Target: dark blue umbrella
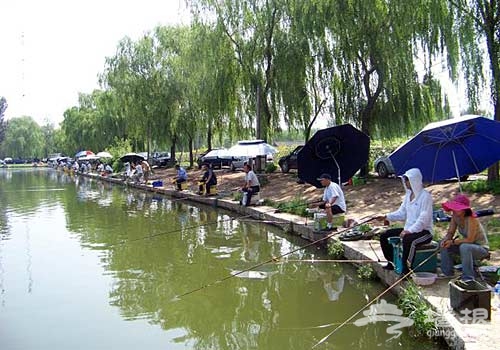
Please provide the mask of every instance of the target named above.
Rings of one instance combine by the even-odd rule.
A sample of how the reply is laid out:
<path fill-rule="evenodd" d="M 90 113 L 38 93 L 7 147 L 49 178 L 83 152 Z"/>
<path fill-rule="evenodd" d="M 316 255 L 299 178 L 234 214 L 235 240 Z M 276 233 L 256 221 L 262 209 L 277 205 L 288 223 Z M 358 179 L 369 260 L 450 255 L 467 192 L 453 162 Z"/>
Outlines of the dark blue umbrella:
<path fill-rule="evenodd" d="M 321 185 L 317 179 L 322 173 L 329 173 L 335 182 L 346 182 L 363 166 L 368 162 L 370 140 L 368 136 L 349 124 L 345 124 L 320 130 L 316 132 L 300 151 L 297 156 L 298 170 L 298 175 L 300 179 L 319 188 Z"/>
<path fill-rule="evenodd" d="M 410 168 L 420 168 L 424 181 L 432 183 L 455 177 L 459 178 L 466 175 L 478 173 L 500 160 L 500 123 L 481 116 L 470 115 L 438 122 L 430 123 L 415 136 L 397 149 L 389 157 L 395 169 L 396 174 L 400 175 Z"/>

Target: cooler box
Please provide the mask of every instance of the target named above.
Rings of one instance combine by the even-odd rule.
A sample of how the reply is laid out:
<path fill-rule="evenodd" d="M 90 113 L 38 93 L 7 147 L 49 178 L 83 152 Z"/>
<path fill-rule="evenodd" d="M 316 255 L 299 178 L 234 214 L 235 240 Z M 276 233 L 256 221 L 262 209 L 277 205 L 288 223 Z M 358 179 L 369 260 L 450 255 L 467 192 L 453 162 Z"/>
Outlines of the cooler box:
<path fill-rule="evenodd" d="M 159 181 L 156 181 L 152 182 L 152 186 L 155 187 L 163 187 L 163 182 L 158 180 Z"/>
<path fill-rule="evenodd" d="M 433 241 L 428 244 L 418 245 L 416 248 L 415 256 L 412 265 L 412 269 L 416 272 L 435 272 L 437 267 L 437 254 L 434 254 L 438 248 L 438 242 Z M 395 267 L 395 273 L 401 274 L 403 270 L 402 253 L 402 248 L 401 241 L 400 237 L 389 237 L 389 242 L 393 247 L 393 263 Z M 417 268 L 417 266 L 425 260 L 432 255 L 434 255 L 423 264 Z"/>
<path fill-rule="evenodd" d="M 449 281 L 450 301 L 450 306 L 456 311 L 460 313 L 460 311 L 467 309 L 471 311 L 481 308 L 487 310 L 487 320 L 491 320 L 491 292 L 487 285 L 485 285 L 477 281 L 471 281 L 466 284 L 461 283 L 457 280 Z M 468 313 L 462 313 L 460 317 L 466 317 Z M 471 312 L 468 317 L 473 317 L 473 313 Z"/>

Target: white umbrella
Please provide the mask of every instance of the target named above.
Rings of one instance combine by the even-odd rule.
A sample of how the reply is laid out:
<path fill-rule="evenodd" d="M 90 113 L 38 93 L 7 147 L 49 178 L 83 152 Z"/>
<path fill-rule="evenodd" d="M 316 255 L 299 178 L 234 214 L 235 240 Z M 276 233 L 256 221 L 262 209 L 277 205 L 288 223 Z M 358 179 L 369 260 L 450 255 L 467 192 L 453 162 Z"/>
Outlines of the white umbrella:
<path fill-rule="evenodd" d="M 86 156 L 80 157 L 77 159 L 80 161 L 88 161 L 97 160 L 100 158 L 96 155 L 90 155 Z"/>
<path fill-rule="evenodd" d="M 231 147 L 228 151 L 229 155 L 236 157 L 245 156 L 249 157 L 266 156 L 275 154 L 277 151 L 275 148 L 262 140 L 243 140 L 245 141 L 240 141 L 235 145 Z"/>
<path fill-rule="evenodd" d="M 113 157 L 109 152 L 103 151 L 102 152 L 98 152 L 96 155 L 97 157 L 102 158 L 113 158 Z"/>

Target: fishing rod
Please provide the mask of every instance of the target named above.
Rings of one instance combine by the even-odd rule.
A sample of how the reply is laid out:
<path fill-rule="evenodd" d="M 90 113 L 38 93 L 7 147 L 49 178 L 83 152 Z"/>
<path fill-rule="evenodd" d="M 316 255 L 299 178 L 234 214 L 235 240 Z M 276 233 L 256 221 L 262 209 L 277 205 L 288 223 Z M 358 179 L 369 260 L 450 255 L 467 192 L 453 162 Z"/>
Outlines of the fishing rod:
<path fill-rule="evenodd" d="M 326 340 L 340 329 L 350 322 L 365 309 L 374 303 L 393 288 L 397 285 L 403 281 L 407 280 L 408 276 L 410 276 L 414 271 L 416 269 L 424 264 L 437 254 L 439 252 L 438 248 L 436 251 L 421 262 L 414 268 L 410 267 L 408 272 L 397 280 L 391 285 L 379 294 L 373 299 L 353 314 L 324 337 L 311 348 L 312 349 L 317 347 L 326 341 Z"/>
<path fill-rule="evenodd" d="M 200 291 L 204 289 L 221 283 L 229 279 L 236 277 L 241 274 L 278 260 L 284 257 L 312 246 L 317 244 L 332 237 L 348 230 L 353 229 L 350 227 L 339 231 L 330 233 L 319 239 L 280 255 L 269 259 L 237 272 L 233 273 L 213 282 L 206 284 L 186 292 L 178 295 L 174 297 L 174 300 L 178 299 L 196 292 Z M 373 220 L 372 216 L 362 218 L 358 224 L 352 227 L 358 226 Z"/>
<path fill-rule="evenodd" d="M 139 241 L 169 234 L 178 233 L 182 232 L 182 230 L 187 229 L 192 229 L 211 225 L 216 224 L 220 222 L 228 222 L 234 220 L 239 220 L 252 217 L 253 214 L 250 214 L 237 217 L 233 217 L 226 219 L 213 221 L 202 224 L 198 224 L 191 226 L 185 227 L 178 229 L 141 237 L 133 239 L 124 240 L 120 242 L 110 245 L 110 247 L 116 246 Z M 280 224 L 287 225 L 292 221 L 283 219 L 286 222 L 272 221 L 268 220 L 267 219 L 268 223 Z M 276 212 L 277 208 L 273 208 L 268 211 L 261 212 L 261 214 L 267 214 L 272 212 Z M 265 223 L 266 220 L 256 220 L 255 223 L 261 222 Z M 292 208 L 304 205 L 305 204 L 298 204 L 289 208 Z M 188 197 L 183 197 L 178 200 L 185 199 L 191 199 Z"/>
<path fill-rule="evenodd" d="M 296 263 L 349 263 L 374 263 L 374 264 L 378 263 L 387 262 L 388 261 L 380 261 L 364 259 L 359 260 L 337 259 L 322 259 L 318 260 L 312 259 L 286 259 L 288 260 L 278 261 L 271 262 L 275 264 Z"/>

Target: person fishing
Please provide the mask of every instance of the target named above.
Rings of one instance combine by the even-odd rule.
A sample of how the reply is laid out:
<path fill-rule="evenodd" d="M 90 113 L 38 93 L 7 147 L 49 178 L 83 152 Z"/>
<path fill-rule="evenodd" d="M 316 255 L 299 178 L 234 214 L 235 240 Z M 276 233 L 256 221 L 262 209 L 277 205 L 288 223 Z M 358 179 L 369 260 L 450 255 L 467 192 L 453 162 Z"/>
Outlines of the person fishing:
<path fill-rule="evenodd" d="M 393 258 L 393 248 L 389 242 L 389 238 L 394 237 L 400 237 L 402 242 L 402 263 L 403 267 L 402 271 L 402 275 L 406 275 L 411 267 L 417 245 L 428 243 L 432 240 L 433 222 L 433 203 L 431 194 L 423 188 L 422 177 L 421 171 L 415 167 L 405 172 L 401 178 L 406 192 L 403 201 L 398 210 L 387 214 L 374 217 L 378 220 L 389 221 L 405 221 L 404 227 L 389 229 L 380 235 L 380 244 L 384 255 L 388 262 L 384 269 L 390 270 L 394 270 Z"/>
<path fill-rule="evenodd" d="M 480 260 L 488 257 L 489 253 L 489 246 L 486 232 L 471 209 L 469 197 L 459 194 L 449 201 L 442 203 L 443 209 L 453 213 L 447 233 L 444 237 L 440 244 L 441 266 L 442 273 L 448 277 L 454 277 L 453 264 L 453 255 L 460 255 L 463 273 L 461 277 L 461 281 L 467 283 L 475 279 L 474 266 L 474 260 Z M 455 238 L 454 236 L 457 230 L 462 238 Z"/>
<path fill-rule="evenodd" d="M 241 190 L 242 192 L 246 193 L 246 199 L 240 203 L 248 207 L 251 203 L 251 199 L 253 194 L 260 192 L 260 183 L 255 173 L 252 169 L 250 165 L 246 163 L 243 168 L 245 175 L 245 182 Z"/>
<path fill-rule="evenodd" d="M 198 194 L 201 195 L 205 194 L 207 196 L 211 194 L 210 190 L 212 186 L 216 185 L 217 183 L 217 179 L 215 174 L 212 168 L 207 164 L 203 164 L 202 167 L 202 171 L 204 172 L 202 177 L 199 181 L 199 190 Z"/>

